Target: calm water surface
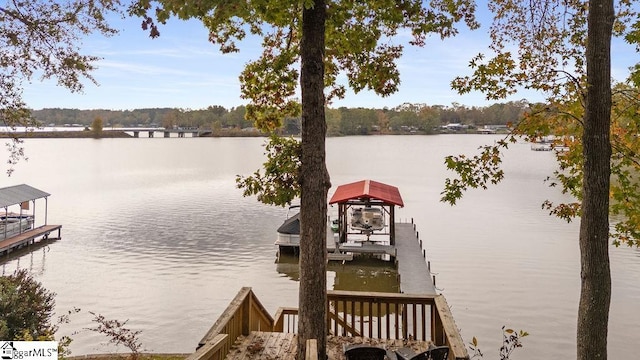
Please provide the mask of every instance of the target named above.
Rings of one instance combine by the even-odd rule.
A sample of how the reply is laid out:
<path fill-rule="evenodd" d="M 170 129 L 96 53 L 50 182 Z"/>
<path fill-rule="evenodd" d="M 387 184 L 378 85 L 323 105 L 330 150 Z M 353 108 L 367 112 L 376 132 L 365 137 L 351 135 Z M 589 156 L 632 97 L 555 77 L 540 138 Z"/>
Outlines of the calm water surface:
<path fill-rule="evenodd" d="M 242 286 L 251 286 L 271 314 L 280 306 L 297 306 L 298 271 L 291 259 L 275 264 L 275 230 L 286 216 L 286 209 L 262 205 L 252 198 L 243 198 L 234 181 L 236 174 L 250 174 L 263 163 L 263 139 L 159 138 L 151 139 L 32 139 L 25 142 L 29 162 L 21 162 L 13 175 L 0 181 L 0 187 L 25 183 L 51 193 L 48 204 L 48 224 L 62 224 L 62 239 L 29 253 L 0 260 L 0 271 L 6 274 L 25 267 L 56 294 L 57 310 L 60 314 L 74 307 L 122 320 L 129 319 L 130 328 L 142 330 L 140 338 L 146 350 L 157 352 L 190 352 Z M 547 215 L 540 207 L 543 200 L 566 201 L 557 189 L 548 188 L 542 180 L 554 170 L 553 154 L 530 151 L 528 144 L 515 144 L 505 160 L 506 181 L 490 190 L 469 192 L 455 208 L 438 202 L 447 172 L 443 163 L 444 155 L 475 152 L 478 146 L 495 141 L 499 137 L 482 135 L 444 135 L 436 136 L 395 136 L 328 138 L 327 143 L 328 167 L 334 187 L 348 182 L 371 179 L 398 186 L 406 205 L 396 213 L 403 220 L 414 219 L 427 250 L 439 287 L 445 295 L 466 341 L 477 336 L 487 359 L 496 359 L 503 325 L 528 331 L 525 347 L 517 352 L 516 359 L 575 358 L 575 334 L 579 284 L 578 223 L 569 224 Z M 610 317 L 609 354 L 612 359 L 630 358 L 640 352 L 636 337 L 640 326 L 639 298 L 640 252 L 636 249 L 612 248 L 613 297 Z M 329 267 L 328 285 L 337 289 L 354 288 L 396 292 L 395 269 L 365 263 Z M 83 311 L 61 329 L 62 334 L 74 333 L 73 355 L 114 351 L 101 336 L 81 329 L 90 326 L 90 317 Z"/>

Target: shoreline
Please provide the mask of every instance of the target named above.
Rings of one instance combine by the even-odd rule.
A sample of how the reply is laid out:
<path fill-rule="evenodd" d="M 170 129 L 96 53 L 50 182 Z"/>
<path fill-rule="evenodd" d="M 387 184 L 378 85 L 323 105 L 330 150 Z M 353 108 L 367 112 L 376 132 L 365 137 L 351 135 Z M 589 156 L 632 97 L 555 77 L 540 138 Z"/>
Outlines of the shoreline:
<path fill-rule="evenodd" d="M 123 131 L 113 130 L 104 130 L 98 136 L 92 131 L 84 131 L 38 131 L 16 132 L 0 132 L 0 138 L 17 138 L 21 139 L 30 138 L 132 138 L 132 136 Z"/>

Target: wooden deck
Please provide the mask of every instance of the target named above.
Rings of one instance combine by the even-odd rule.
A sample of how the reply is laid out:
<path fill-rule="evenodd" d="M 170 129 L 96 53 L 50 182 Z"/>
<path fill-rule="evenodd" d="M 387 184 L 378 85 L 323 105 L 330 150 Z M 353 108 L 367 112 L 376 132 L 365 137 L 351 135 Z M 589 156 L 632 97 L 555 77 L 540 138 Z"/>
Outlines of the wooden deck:
<path fill-rule="evenodd" d="M 22 233 L 4 240 L 0 241 L 0 255 L 4 255 L 7 254 L 15 249 L 32 244 L 38 240 L 43 239 L 60 239 L 60 233 L 62 225 L 44 225 L 33 229 L 25 231 Z M 57 237 L 50 237 L 49 234 L 57 230 Z"/>
<path fill-rule="evenodd" d="M 344 291 L 327 291 L 327 359 L 343 360 L 344 345 L 364 343 L 389 350 L 390 360 L 394 360 L 393 350 L 409 346 L 417 352 L 426 350 L 431 343 L 437 346 L 447 346 L 450 350 L 448 360 L 469 360 L 469 356 L 443 295 L 417 295 L 390 293 Z M 298 312 L 297 308 L 279 308 L 274 317 L 270 316 L 250 288 L 244 286 L 198 344 L 197 350 L 185 360 L 294 359 L 297 352 Z M 313 338 L 306 341 L 306 358 L 298 360 L 317 360 L 317 352 L 313 346 L 317 344 Z"/>
<path fill-rule="evenodd" d="M 240 336 L 231 348 L 225 359 L 230 360 L 246 360 L 259 359 L 264 360 L 268 359 L 275 360 L 294 360 L 297 352 L 297 334 L 290 333 L 270 332 L 263 332 L 255 331 L 246 336 Z M 409 347 L 413 349 L 417 352 L 425 351 L 429 346 L 429 342 L 407 340 L 375 339 L 356 337 L 349 337 L 327 336 L 327 355 L 329 360 L 345 360 L 344 352 L 344 346 L 355 344 L 367 344 L 373 346 L 378 346 L 391 351 L 404 347 Z"/>

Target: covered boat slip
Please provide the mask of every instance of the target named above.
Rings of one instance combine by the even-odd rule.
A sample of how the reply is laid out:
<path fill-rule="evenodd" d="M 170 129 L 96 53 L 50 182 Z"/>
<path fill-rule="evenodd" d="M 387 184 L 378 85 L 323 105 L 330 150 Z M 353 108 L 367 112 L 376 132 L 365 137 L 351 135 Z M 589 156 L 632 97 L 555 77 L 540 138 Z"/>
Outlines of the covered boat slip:
<path fill-rule="evenodd" d="M 400 278 L 400 291 L 407 293 L 436 294 L 435 277 L 431 275 L 430 263 L 426 260 L 426 251 L 413 223 L 394 223 L 396 244 L 392 246 L 379 244 L 365 243 L 341 243 L 337 241 L 337 235 L 327 230 L 327 241 L 328 261 L 351 261 L 356 256 L 388 256 L 397 267 Z M 298 250 L 299 242 L 294 249 Z"/>
<path fill-rule="evenodd" d="M 395 245 L 395 206 L 404 207 L 403 200 L 397 187 L 370 180 L 364 180 L 356 182 L 338 186 L 328 204 L 338 204 L 338 237 L 341 244 L 349 241 L 349 234 L 352 238 L 363 239 L 367 242 L 375 242 L 375 238 L 379 237 L 388 241 L 389 245 Z"/>
<path fill-rule="evenodd" d="M 363 180 L 352 183 L 338 186 L 329 203 L 338 205 L 337 232 L 332 230 L 333 220 L 327 218 L 327 234 L 326 243 L 329 261 L 351 261 L 356 256 L 372 256 L 389 260 L 397 266 L 400 277 L 400 290 L 405 293 L 436 294 L 435 279 L 431 273 L 429 263 L 426 258 L 426 251 L 413 223 L 395 222 L 395 207 L 405 205 L 397 187 L 370 180 Z M 299 213 L 287 218 L 278 230 L 278 239 L 275 243 L 279 248 L 279 253 L 290 252 L 297 254 L 300 244 L 300 226 Z"/>
<path fill-rule="evenodd" d="M 338 186 L 328 205 L 337 205 L 338 213 L 335 219 L 327 218 L 327 249 L 329 253 L 329 260 L 343 261 L 352 259 L 354 255 L 361 254 L 386 255 L 394 259 L 396 254 L 395 206 L 404 206 L 402 198 L 397 187 L 370 180 L 364 180 Z M 277 230 L 278 238 L 275 243 L 281 252 L 290 252 L 297 253 L 300 243 L 300 225 L 299 214 L 286 218 L 282 226 Z"/>
<path fill-rule="evenodd" d="M 333 239 L 327 242 L 330 260 L 347 260 L 355 254 L 388 255 L 393 262 L 397 257 L 397 250 L 396 245 L 399 240 L 396 233 L 395 212 L 395 206 L 404 206 L 403 200 L 397 187 L 370 180 L 363 180 L 338 186 L 329 203 L 331 205 L 338 204 L 337 231 L 333 235 Z"/>
<path fill-rule="evenodd" d="M 24 184 L 2 188 L 0 188 L 0 207 L 5 209 L 0 214 L 0 255 L 6 254 L 18 248 L 32 244 L 37 241 L 44 239 L 60 239 L 61 225 L 47 225 L 47 199 L 50 194 L 41 190 L 32 187 Z M 43 199 L 45 203 L 43 221 L 44 223 L 34 228 L 33 226 L 37 223 L 36 212 L 36 200 Z M 9 212 L 9 207 L 20 207 L 18 212 Z M 57 231 L 57 237 L 53 238 L 49 236 L 52 232 Z"/>

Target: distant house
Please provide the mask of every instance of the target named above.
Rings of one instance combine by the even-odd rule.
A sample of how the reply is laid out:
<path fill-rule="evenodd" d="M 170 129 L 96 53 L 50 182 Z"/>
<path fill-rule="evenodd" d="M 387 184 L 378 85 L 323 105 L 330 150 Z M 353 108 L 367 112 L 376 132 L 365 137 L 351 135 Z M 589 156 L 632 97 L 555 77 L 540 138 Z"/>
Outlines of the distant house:
<path fill-rule="evenodd" d="M 477 129 L 477 132 L 480 134 L 492 134 L 496 133 L 496 129 L 489 127 L 485 126 L 485 127 Z"/>
<path fill-rule="evenodd" d="M 455 131 L 466 130 L 468 127 L 468 125 L 466 125 L 459 123 L 450 123 L 440 127 L 445 131 Z"/>

